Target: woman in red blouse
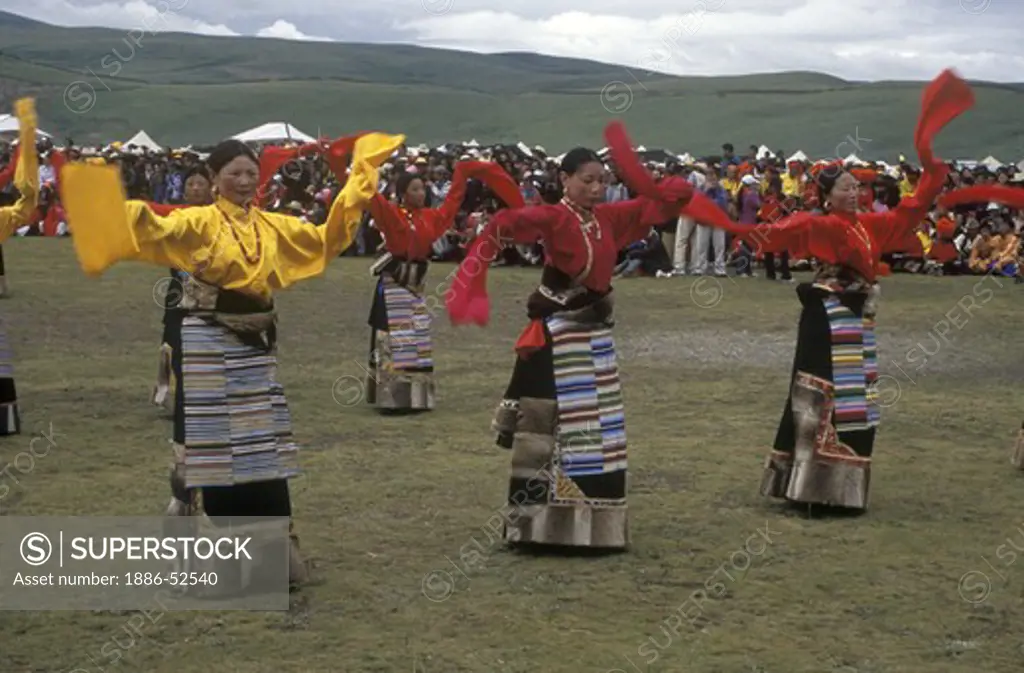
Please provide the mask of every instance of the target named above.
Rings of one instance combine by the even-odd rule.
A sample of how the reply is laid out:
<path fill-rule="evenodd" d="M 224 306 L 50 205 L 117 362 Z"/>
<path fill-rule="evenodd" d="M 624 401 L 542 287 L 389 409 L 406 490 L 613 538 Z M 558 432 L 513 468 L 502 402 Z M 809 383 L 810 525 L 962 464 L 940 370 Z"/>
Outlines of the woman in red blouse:
<path fill-rule="evenodd" d="M 605 167 L 593 151 L 578 147 L 564 157 L 559 175 L 564 196 L 559 203 L 501 211 L 493 217 L 458 270 L 446 301 L 453 324 L 486 324 L 489 317 L 486 270 L 507 239 L 523 245 L 542 239 L 546 259 L 539 287 L 526 301 L 530 322 L 516 344 L 517 356 L 510 381 L 493 421 L 498 446 L 512 450 L 508 502 L 513 514 L 506 519 L 505 538 L 509 543 L 623 549 L 629 542 L 626 502 L 627 451 L 623 409 L 612 333 L 611 281 L 618 251 L 649 233 L 652 227 L 674 217 L 693 191 L 687 181 L 673 177 L 660 184 L 657 197 L 603 204 Z"/>
<path fill-rule="evenodd" d="M 859 180 L 839 164 L 829 165 L 816 176 L 817 197 L 825 214 L 798 213 L 774 225 L 759 225 L 752 234 L 696 200 L 683 210 L 694 219 L 733 231 L 768 253 L 789 249 L 796 257 L 814 257 L 822 262 L 813 282 L 798 285 L 797 292 L 802 304 L 791 388 L 772 451 L 766 461 L 761 493 L 797 503 L 833 506 L 861 512 L 867 508 L 871 460 L 876 429 L 879 424 L 878 371 L 874 325 L 878 296 L 877 278 L 887 272 L 880 255 L 901 250 L 908 236 L 918 227 L 942 188 L 949 168 L 932 153 L 931 140 L 942 127 L 974 105 L 970 87 L 950 71 L 945 71 L 925 89 L 914 142 L 924 171 L 914 193 L 888 212 L 865 212 L 859 204 Z"/>
<path fill-rule="evenodd" d="M 420 174 L 407 172 L 400 175 L 396 186 L 397 204 L 393 204 L 379 193 L 371 200 L 369 210 L 384 239 L 385 252 L 372 266 L 371 273 L 379 276 L 368 323 L 371 328 L 370 358 L 366 389 L 367 401 L 383 411 L 425 411 L 433 408 L 435 388 L 430 327 L 431 317 L 424 299 L 425 279 L 433 244 L 452 227 L 464 200 L 468 181 L 473 178 L 484 182 L 508 205 L 515 207 L 524 204 L 516 182 L 495 162 L 464 161 L 456 164 L 449 191 L 440 207 L 428 208 L 426 202 L 426 184 Z"/>

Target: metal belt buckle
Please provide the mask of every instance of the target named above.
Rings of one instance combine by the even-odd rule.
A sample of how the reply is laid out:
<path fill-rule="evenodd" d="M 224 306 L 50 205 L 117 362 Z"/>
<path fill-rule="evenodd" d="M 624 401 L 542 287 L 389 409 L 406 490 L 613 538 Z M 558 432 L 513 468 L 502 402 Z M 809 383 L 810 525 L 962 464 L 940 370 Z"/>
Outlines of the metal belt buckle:
<path fill-rule="evenodd" d="M 393 255 L 388 251 L 372 264 L 370 268 L 370 276 L 378 276 L 393 260 Z"/>

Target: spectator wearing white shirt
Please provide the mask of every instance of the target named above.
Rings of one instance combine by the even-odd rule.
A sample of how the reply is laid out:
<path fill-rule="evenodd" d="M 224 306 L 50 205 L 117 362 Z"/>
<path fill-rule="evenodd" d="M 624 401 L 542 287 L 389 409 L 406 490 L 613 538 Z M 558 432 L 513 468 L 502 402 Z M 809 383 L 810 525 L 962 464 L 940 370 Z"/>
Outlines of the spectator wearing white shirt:
<path fill-rule="evenodd" d="M 629 198 L 628 190 L 625 185 L 620 182 L 617 174 L 613 171 L 609 171 L 608 178 L 608 184 L 606 187 L 605 202 L 611 203 L 628 200 Z"/>
<path fill-rule="evenodd" d="M 680 216 L 677 225 L 673 255 L 673 275 L 680 276 L 690 273 L 696 275 L 702 267 L 698 262 L 698 258 L 693 255 L 693 247 L 690 242 L 697 228 L 697 221 L 685 216 Z M 687 177 L 688 182 L 697 190 L 703 190 L 707 179 L 700 169 L 693 169 Z"/>

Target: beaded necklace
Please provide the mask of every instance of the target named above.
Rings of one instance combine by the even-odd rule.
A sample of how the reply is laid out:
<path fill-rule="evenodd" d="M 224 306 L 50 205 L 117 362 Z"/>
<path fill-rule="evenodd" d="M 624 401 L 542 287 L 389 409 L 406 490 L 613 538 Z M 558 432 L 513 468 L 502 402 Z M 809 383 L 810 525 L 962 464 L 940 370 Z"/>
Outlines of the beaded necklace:
<path fill-rule="evenodd" d="M 262 250 L 260 229 L 250 217 L 251 211 L 246 214 L 248 221 L 243 221 L 239 224 L 245 224 L 254 229 L 255 233 L 255 251 L 251 254 L 246 249 L 242 241 L 237 232 L 232 219 L 224 210 L 217 206 L 218 211 L 220 212 L 228 228 L 247 262 L 251 264 L 258 264 L 262 257 Z"/>
<path fill-rule="evenodd" d="M 575 204 L 566 197 L 563 197 L 560 202 L 565 206 L 576 216 L 581 230 L 588 239 L 592 231 L 596 232 L 594 238 L 601 241 L 602 235 L 601 227 L 592 212 L 583 209 Z"/>

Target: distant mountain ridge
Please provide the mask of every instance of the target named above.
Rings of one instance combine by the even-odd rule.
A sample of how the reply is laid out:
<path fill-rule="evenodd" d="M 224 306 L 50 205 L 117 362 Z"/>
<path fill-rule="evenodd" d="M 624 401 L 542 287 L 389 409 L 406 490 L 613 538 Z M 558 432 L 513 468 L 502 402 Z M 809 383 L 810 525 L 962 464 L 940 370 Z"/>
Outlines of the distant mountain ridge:
<path fill-rule="evenodd" d="M 520 52 L 480 54 L 407 45 L 307 42 L 250 37 L 215 37 L 176 33 L 146 34 L 137 46 L 122 29 L 57 27 L 0 11 L 0 104 L 6 112 L 17 95 L 36 95 L 43 127 L 53 133 L 70 135 L 81 144 L 128 138 L 141 128 L 166 145 L 209 143 L 265 121 L 287 120 L 306 132 L 337 135 L 365 128 L 406 133 L 412 143 L 476 140 L 482 143 L 522 141 L 558 152 L 576 145 L 601 146 L 603 125 L 621 116 L 637 143 L 700 155 L 719 152 L 722 142 L 732 142 L 739 151 L 751 144 L 821 156 L 855 153 L 865 158 L 887 158 L 909 153 L 923 82 L 851 82 L 820 73 L 794 72 L 726 77 L 684 77 L 644 73 L 618 65 Z M 979 105 L 940 138 L 937 151 L 953 158 L 979 158 L 992 153 L 1004 161 L 1024 159 L 1024 130 L 1016 119 L 1024 101 L 1024 84 L 974 83 Z"/>

